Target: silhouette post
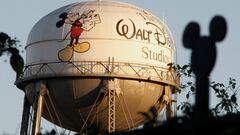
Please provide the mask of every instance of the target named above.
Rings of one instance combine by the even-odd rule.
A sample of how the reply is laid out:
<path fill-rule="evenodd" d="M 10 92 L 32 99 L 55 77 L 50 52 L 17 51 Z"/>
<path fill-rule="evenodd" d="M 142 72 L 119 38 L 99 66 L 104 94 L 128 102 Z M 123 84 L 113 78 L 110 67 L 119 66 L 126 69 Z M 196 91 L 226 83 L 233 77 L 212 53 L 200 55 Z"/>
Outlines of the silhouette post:
<path fill-rule="evenodd" d="M 197 120 L 201 120 L 207 118 L 209 115 L 209 76 L 215 64 L 217 55 L 216 44 L 216 42 L 220 42 L 221 41 L 225 38 L 227 31 L 227 24 L 225 20 L 222 16 L 214 16 L 210 23 L 209 30 L 210 35 L 208 36 L 201 36 L 200 33 L 200 27 L 198 23 L 194 22 L 189 23 L 186 27 L 183 34 L 183 43 L 184 47 L 192 50 L 191 59 L 191 65 L 192 69 L 196 76 L 196 96 L 195 100 L 194 117 Z"/>

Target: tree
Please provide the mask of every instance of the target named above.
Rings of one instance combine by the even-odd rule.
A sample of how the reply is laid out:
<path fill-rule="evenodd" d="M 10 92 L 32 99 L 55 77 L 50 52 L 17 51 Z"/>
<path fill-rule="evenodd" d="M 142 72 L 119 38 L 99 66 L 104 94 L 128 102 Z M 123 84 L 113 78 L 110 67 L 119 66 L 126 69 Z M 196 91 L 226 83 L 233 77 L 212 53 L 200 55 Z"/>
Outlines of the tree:
<path fill-rule="evenodd" d="M 216 103 L 215 107 L 211 108 L 210 111 L 211 115 L 217 117 L 222 116 L 228 114 L 239 113 L 239 107 L 237 101 L 237 95 L 240 87 L 236 87 L 236 80 L 230 77 L 228 82 L 224 84 L 224 83 L 211 82 L 209 86 L 211 91 L 212 90 L 213 90 L 215 94 L 215 96 L 218 102 Z M 193 112 L 193 107 L 192 103 L 188 101 L 191 95 L 194 95 L 196 90 L 195 85 L 193 81 L 195 77 L 193 73 L 190 65 L 185 65 L 181 66 L 177 64 L 176 65 L 172 64 L 169 64 L 170 68 L 175 68 L 173 69 L 179 71 L 180 75 L 183 80 L 180 85 L 179 93 L 184 92 L 187 94 L 185 95 L 186 99 L 185 101 L 180 102 L 180 105 L 178 105 L 177 109 L 182 111 L 185 115 L 191 117 Z"/>
<path fill-rule="evenodd" d="M 17 38 L 12 38 L 7 34 L 3 32 L 0 32 L 0 56 L 7 54 L 5 55 L 11 55 L 10 58 L 10 64 L 12 68 L 16 73 L 16 78 L 17 80 L 20 76 L 23 70 L 24 65 L 24 61 L 21 55 L 20 54 L 19 48 L 22 47 L 19 44 L 19 40 L 15 39 Z"/>
<path fill-rule="evenodd" d="M 230 77 L 228 82 L 224 84 L 224 83 L 211 82 L 209 86 L 211 91 L 212 89 L 218 102 L 216 103 L 214 107 L 209 109 L 210 116 L 215 117 L 219 117 L 228 114 L 239 113 L 239 107 L 237 102 L 238 98 L 237 98 L 240 87 L 236 87 L 236 80 Z M 194 86 L 196 86 L 194 82 L 195 76 L 192 69 L 190 65 L 185 65 L 181 66 L 177 64 L 170 63 L 169 65 L 168 63 L 169 69 L 174 68 L 172 69 L 178 72 L 181 79 L 181 83 L 179 88 L 177 91 L 185 96 L 185 100 L 180 101 L 180 103 L 177 107 L 177 110 L 181 112 L 184 116 L 190 119 L 193 117 L 194 110 L 194 106 L 191 100 L 191 97 L 195 97 L 196 87 Z M 158 114 L 153 110 L 157 110 L 153 107 L 148 111 L 150 112 L 144 112 L 140 113 L 149 121 L 144 125 L 144 129 L 146 127 L 154 127 L 160 125 L 160 123 L 158 119 Z"/>

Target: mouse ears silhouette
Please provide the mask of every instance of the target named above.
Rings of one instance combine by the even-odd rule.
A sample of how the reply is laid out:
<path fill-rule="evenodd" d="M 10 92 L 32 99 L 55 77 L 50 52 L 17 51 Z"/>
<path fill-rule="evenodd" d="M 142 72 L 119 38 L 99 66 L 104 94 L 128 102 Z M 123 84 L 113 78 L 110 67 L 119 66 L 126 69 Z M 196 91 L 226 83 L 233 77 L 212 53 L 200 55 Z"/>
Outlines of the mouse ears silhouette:
<path fill-rule="evenodd" d="M 227 24 L 225 19 L 221 16 L 215 16 L 211 21 L 209 27 L 209 34 L 210 32 L 209 38 L 215 42 L 217 42 L 221 41 L 225 38 L 227 31 Z M 190 22 L 186 27 L 183 34 L 183 43 L 186 48 L 192 48 L 194 44 L 198 43 L 201 38 L 200 33 L 200 28 L 199 24 L 195 22 Z"/>

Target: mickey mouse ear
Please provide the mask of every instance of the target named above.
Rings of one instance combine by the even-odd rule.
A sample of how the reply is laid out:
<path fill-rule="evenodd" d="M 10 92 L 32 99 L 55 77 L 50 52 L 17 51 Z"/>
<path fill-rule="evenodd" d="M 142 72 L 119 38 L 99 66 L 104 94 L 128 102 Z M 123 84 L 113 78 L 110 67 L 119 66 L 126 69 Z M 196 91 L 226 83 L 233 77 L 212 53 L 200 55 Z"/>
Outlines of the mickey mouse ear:
<path fill-rule="evenodd" d="M 187 48 L 192 48 L 194 44 L 197 44 L 195 43 L 199 40 L 200 36 L 200 28 L 199 24 L 195 22 L 192 22 L 188 24 L 185 29 L 183 35 L 183 45 Z"/>
<path fill-rule="evenodd" d="M 64 22 L 65 21 L 61 20 L 56 23 L 56 27 L 59 28 L 63 26 Z"/>
<path fill-rule="evenodd" d="M 56 27 L 58 27 L 58 28 L 62 26 L 63 26 L 64 23 L 66 18 L 67 18 L 68 13 L 65 12 L 61 14 L 60 13 L 59 18 L 62 20 L 60 20 L 56 23 Z"/>
<path fill-rule="evenodd" d="M 216 41 L 221 41 L 225 38 L 227 31 L 227 23 L 225 19 L 221 16 L 215 16 L 212 20 L 210 24 L 210 37 Z"/>
<path fill-rule="evenodd" d="M 59 18 L 66 19 L 68 14 L 68 13 L 65 12 L 61 14 L 60 13 Z"/>

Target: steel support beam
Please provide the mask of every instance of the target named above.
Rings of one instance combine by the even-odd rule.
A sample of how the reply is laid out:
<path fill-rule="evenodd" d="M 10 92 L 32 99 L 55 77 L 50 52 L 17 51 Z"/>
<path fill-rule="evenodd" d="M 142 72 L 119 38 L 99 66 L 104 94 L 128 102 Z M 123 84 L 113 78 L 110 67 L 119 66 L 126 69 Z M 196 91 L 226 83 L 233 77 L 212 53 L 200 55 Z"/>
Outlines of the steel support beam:
<path fill-rule="evenodd" d="M 29 135 L 27 134 L 29 121 L 30 110 L 30 106 L 31 106 L 28 100 L 26 94 L 24 97 L 23 111 L 22 115 L 22 119 L 21 126 L 20 135 Z"/>
<path fill-rule="evenodd" d="M 115 131 L 115 101 L 116 91 L 114 79 L 112 79 L 108 81 L 108 132 L 110 133 L 114 133 Z"/>
<path fill-rule="evenodd" d="M 34 103 L 33 110 L 34 108 L 34 115 L 33 120 L 32 131 L 32 135 L 39 135 L 40 133 L 41 119 L 43 107 L 43 97 L 47 92 L 46 83 L 43 81 L 41 81 L 36 83 L 36 91 L 37 89 L 36 99 Z"/>

